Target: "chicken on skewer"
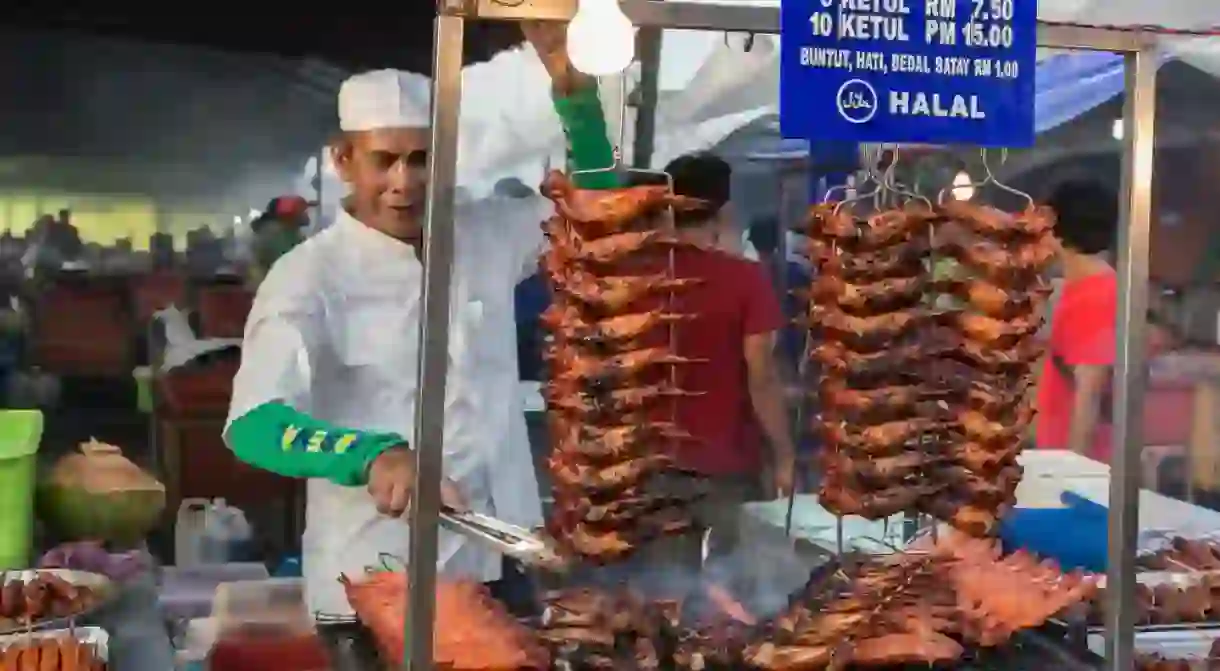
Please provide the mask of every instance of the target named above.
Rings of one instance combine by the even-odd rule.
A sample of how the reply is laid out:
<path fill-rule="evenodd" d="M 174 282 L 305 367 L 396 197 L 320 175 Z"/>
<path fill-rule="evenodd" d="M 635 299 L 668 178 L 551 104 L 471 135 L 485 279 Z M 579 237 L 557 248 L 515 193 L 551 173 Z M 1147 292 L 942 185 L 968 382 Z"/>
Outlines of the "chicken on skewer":
<path fill-rule="evenodd" d="M 549 260 L 550 254 L 545 254 L 544 267 L 552 284 L 565 295 L 609 315 L 618 314 L 648 297 L 657 296 L 698 284 L 698 279 L 673 279 L 666 273 L 657 273 L 645 275 L 598 276 L 572 265 L 552 267 Z"/>
<path fill-rule="evenodd" d="M 653 454 L 636 457 L 604 467 L 598 467 L 577 462 L 559 453 L 553 453 L 549 459 L 550 471 L 555 482 L 561 486 L 589 493 L 620 491 L 638 484 L 653 472 L 672 463 L 671 457 L 664 454 Z"/>
<path fill-rule="evenodd" d="M 656 451 L 657 446 L 667 441 L 687 441 L 693 439 L 690 435 L 667 423 L 642 423 L 605 427 L 593 426 L 577 421 L 552 418 L 551 425 L 554 450 L 558 452 L 578 454 L 589 461 L 619 461 L 633 458 Z"/>
<path fill-rule="evenodd" d="M 932 217 L 930 211 L 914 209 L 882 211 L 864 220 L 857 219 L 847 210 L 830 203 L 813 207 L 813 214 L 810 218 L 809 233 L 816 238 L 831 238 L 845 248 L 857 253 L 884 248 L 909 240 L 912 235 L 923 230 Z"/>
<path fill-rule="evenodd" d="M 607 384 L 628 380 L 653 366 L 703 363 L 701 359 L 683 357 L 672 354 L 668 348 L 659 347 L 630 351 L 605 357 L 586 356 L 571 348 L 560 346 L 553 346 L 546 349 L 545 358 L 551 365 L 552 379 L 562 383 L 574 380 L 595 381 Z"/>
<path fill-rule="evenodd" d="M 986 280 L 973 277 L 959 280 L 951 279 L 938 282 L 938 288 L 964 300 L 971 309 L 986 316 L 999 319 L 1021 318 L 1027 315 L 1040 314 L 1042 306 L 1049 295 L 1051 288 L 1040 280 L 1036 280 L 1031 286 L 1019 290 L 1009 289 Z"/>
<path fill-rule="evenodd" d="M 633 413 L 646 409 L 660 399 L 698 395 L 693 392 L 688 392 L 663 384 L 615 389 L 603 388 L 596 384 L 586 384 L 584 380 L 579 378 L 557 378 L 542 387 L 544 398 L 555 407 L 577 413 L 599 416 L 620 416 L 624 413 Z"/>
<path fill-rule="evenodd" d="M 1015 215 L 987 206 L 968 201 L 948 200 L 938 207 L 947 219 L 959 224 L 980 235 L 1005 237 L 1013 235 L 1040 236 L 1047 234 L 1054 226 L 1055 216 L 1053 211 L 1045 207 L 1031 207 L 1020 213 Z"/>
<path fill-rule="evenodd" d="M 574 233 L 564 221 L 551 218 L 546 225 L 546 234 L 552 245 L 552 249 L 559 250 L 566 259 L 578 263 L 613 263 L 640 251 L 660 246 L 678 244 L 672 232 L 662 229 L 622 232 L 590 240 L 583 240 Z"/>
<path fill-rule="evenodd" d="M 581 311 L 574 306 L 557 303 L 552 305 L 540 315 L 543 326 L 567 340 L 597 346 L 612 346 L 632 343 L 660 327 L 693 319 L 692 315 L 653 311 L 613 316 L 596 321 L 587 321 Z"/>
<path fill-rule="evenodd" d="M 877 314 L 908 308 L 922 301 L 930 283 L 923 275 L 889 277 L 873 282 L 856 284 L 848 281 L 841 276 L 826 274 L 816 277 L 809 291 L 798 289 L 794 291 L 796 295 L 825 304 L 832 304 L 847 312 L 862 312 Z"/>

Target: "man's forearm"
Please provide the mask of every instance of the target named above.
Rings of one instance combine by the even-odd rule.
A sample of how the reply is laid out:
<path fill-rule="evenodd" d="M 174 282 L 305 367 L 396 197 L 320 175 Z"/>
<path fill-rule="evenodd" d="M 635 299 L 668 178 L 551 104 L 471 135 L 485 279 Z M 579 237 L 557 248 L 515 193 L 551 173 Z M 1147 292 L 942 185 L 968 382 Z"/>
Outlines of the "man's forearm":
<path fill-rule="evenodd" d="M 608 129 L 595 79 L 582 78 L 579 84 L 575 84 L 568 89 L 567 95 L 556 95 L 554 103 L 562 124 L 567 142 L 567 156 L 569 168 L 574 173 L 611 167 L 614 162 L 614 149 L 609 139 Z M 575 186 L 588 189 L 608 189 L 617 187 L 620 183 L 616 171 L 608 171 L 574 175 Z"/>
<path fill-rule="evenodd" d="M 1078 392 L 1074 402 L 1067 448 L 1072 451 L 1086 456 L 1091 449 L 1100 414 L 1099 403 L 1100 399 L 1090 394 L 1082 394 Z"/>
<path fill-rule="evenodd" d="M 795 459 L 795 448 L 789 422 L 787 407 L 784 398 L 784 389 L 778 375 L 770 375 L 767 379 L 751 380 L 749 390 L 752 406 L 777 463 Z"/>
<path fill-rule="evenodd" d="M 291 478 L 320 478 L 345 486 L 360 486 L 366 483 L 368 467 L 375 458 L 389 448 L 405 444 L 405 440 L 396 434 L 364 432 L 336 427 L 312 418 L 283 403 L 272 402 L 260 405 L 232 421 L 225 433 L 226 442 L 240 460 L 262 469 Z"/>

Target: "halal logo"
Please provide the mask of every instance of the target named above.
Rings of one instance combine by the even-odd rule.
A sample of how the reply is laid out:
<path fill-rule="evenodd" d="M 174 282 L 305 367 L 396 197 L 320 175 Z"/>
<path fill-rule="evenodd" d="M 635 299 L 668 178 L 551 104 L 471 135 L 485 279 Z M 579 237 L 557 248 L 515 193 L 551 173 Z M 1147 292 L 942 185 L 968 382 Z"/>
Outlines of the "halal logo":
<path fill-rule="evenodd" d="M 842 84 L 837 93 L 836 98 L 837 109 L 841 117 L 852 124 L 862 124 L 871 120 L 876 115 L 878 104 L 878 96 L 872 85 L 860 79 L 851 79 Z"/>

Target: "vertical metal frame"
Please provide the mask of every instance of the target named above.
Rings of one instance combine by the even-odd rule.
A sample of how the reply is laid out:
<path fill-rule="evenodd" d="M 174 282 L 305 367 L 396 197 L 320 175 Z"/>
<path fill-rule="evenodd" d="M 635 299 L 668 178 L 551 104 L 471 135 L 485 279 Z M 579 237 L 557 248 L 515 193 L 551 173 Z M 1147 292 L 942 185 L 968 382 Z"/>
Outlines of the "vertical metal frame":
<path fill-rule="evenodd" d="M 422 242 L 424 273 L 421 301 L 423 308 L 419 329 L 417 402 L 413 443 L 416 465 L 413 503 L 410 514 L 410 552 L 408 566 L 409 589 L 406 607 L 403 669 L 422 671 L 432 668 L 436 573 L 439 540 L 440 486 L 442 471 L 449 325 L 451 272 L 455 253 L 454 214 L 464 32 L 464 19 L 459 15 L 445 14 L 443 5 L 434 23 L 430 151 L 428 157 L 427 207 Z"/>
<path fill-rule="evenodd" d="M 1154 46 L 1125 54 L 1125 88 L 1121 207 L 1118 241 L 1118 273 L 1117 336 L 1113 383 L 1114 442 L 1120 449 L 1114 451 L 1111 466 L 1106 607 L 1106 647 L 1107 667 L 1116 671 L 1134 669 L 1135 563 L 1139 525 L 1140 465 L 1143 445 L 1143 402 L 1146 384 L 1146 345 L 1150 234 L 1153 167 L 1157 59 Z"/>
<path fill-rule="evenodd" d="M 411 549 L 408 572 L 410 588 L 406 616 L 404 668 L 423 671 L 432 667 L 438 527 L 449 320 L 449 287 L 454 254 L 454 209 L 464 18 L 499 20 L 567 20 L 575 13 L 576 0 L 439 0 L 434 36 L 431 146 L 423 249 L 425 269 L 419 339 L 419 396 L 413 441 L 417 463 L 414 504 L 411 513 Z M 1111 470 L 1106 638 L 1107 669 L 1127 671 L 1133 667 L 1135 556 L 1138 526 L 1146 331 L 1157 59 L 1153 37 L 1140 31 L 1039 25 L 1038 42 L 1041 47 L 1109 51 L 1126 55 L 1126 86 L 1118 263 L 1119 293 L 1113 409 L 1116 449 Z M 779 30 L 779 8 L 675 1 L 622 0 L 624 10 L 638 27 L 744 31 L 775 34 Z M 656 111 L 643 105 L 638 114 L 651 116 Z"/>

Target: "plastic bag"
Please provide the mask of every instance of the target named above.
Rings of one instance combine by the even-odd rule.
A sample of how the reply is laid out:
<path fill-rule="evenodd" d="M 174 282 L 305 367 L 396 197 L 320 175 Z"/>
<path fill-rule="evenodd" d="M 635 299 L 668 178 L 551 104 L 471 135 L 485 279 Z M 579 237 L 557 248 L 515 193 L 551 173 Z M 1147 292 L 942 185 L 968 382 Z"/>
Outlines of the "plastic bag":
<path fill-rule="evenodd" d="M 532 633 L 515 620 L 481 585 L 471 582 L 442 582 L 437 585 L 433 656 L 437 667 L 459 671 L 512 671 L 549 668 L 549 657 Z M 405 573 L 375 570 L 357 581 L 342 577 L 348 601 L 363 624 L 370 630 L 385 661 L 400 665 L 403 657 L 407 586 Z"/>

